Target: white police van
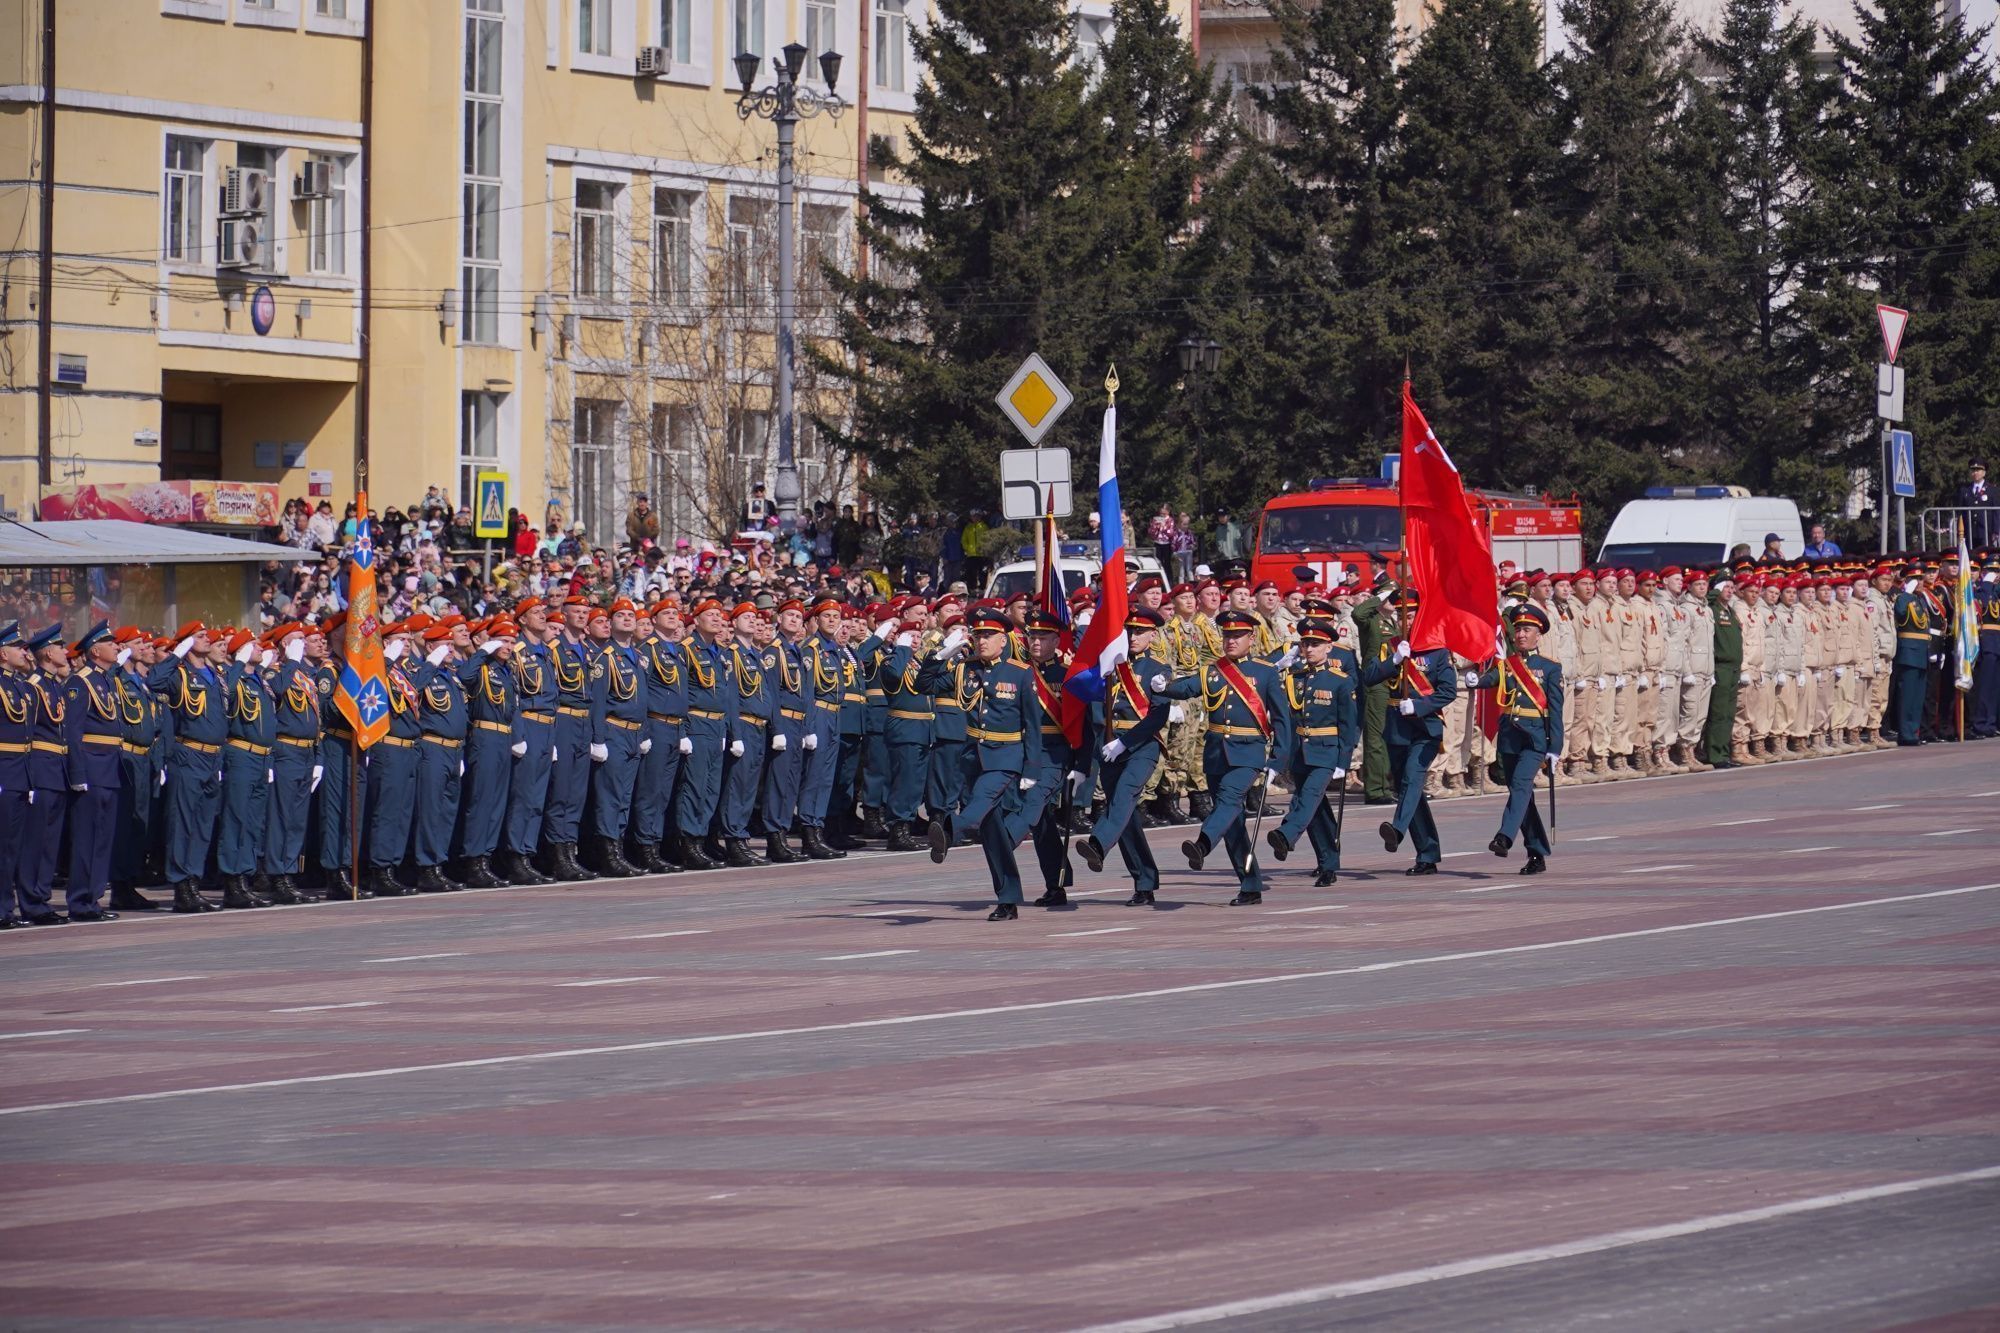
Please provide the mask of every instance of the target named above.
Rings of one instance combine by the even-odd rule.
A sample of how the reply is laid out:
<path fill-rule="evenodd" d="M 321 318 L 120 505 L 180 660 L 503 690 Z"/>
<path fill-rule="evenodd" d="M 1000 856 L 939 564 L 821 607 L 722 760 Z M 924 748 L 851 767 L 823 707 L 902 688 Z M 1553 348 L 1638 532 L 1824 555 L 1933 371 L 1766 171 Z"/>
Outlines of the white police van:
<path fill-rule="evenodd" d="M 1767 535 L 1776 534 L 1783 556 L 1795 559 L 1804 550 L 1804 535 L 1797 506 L 1790 499 L 1754 496 L 1742 487 L 1718 485 L 1649 487 L 1643 498 L 1626 503 L 1611 524 L 1600 552 L 1598 564 L 1637 569 L 1657 569 L 1673 565 L 1712 568 L 1728 559 L 1737 546 L 1747 546 L 1752 560 L 1764 554 Z"/>

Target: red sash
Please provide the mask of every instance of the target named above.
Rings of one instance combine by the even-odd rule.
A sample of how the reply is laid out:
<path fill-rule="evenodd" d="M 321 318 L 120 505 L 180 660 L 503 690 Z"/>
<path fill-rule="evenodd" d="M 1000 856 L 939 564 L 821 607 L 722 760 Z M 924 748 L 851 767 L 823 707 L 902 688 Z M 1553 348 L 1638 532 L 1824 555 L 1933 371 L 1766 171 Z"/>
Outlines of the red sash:
<path fill-rule="evenodd" d="M 1549 712 L 1549 704 L 1539 677 L 1521 657 L 1510 654 L 1506 660 L 1508 673 L 1514 686 L 1528 697 L 1538 709 L 1545 713 Z"/>
<path fill-rule="evenodd" d="M 1121 662 L 1114 669 L 1118 682 L 1125 692 L 1138 719 L 1142 720 L 1147 717 L 1150 707 L 1150 700 L 1128 662 Z"/>
<path fill-rule="evenodd" d="M 1410 691 L 1419 697 L 1428 697 L 1434 692 L 1434 688 L 1416 658 L 1413 656 L 1405 659 L 1403 666 L 1403 681 Z"/>
<path fill-rule="evenodd" d="M 1035 684 L 1037 696 L 1045 715 L 1052 721 L 1060 722 L 1060 700 L 1040 671 L 1031 666 L 1029 669 Z"/>
<path fill-rule="evenodd" d="M 1257 691 L 1233 662 L 1219 659 L 1216 663 L 1217 670 L 1243 701 L 1250 712 L 1261 734 L 1268 738 L 1272 733 L 1272 724 Z"/>

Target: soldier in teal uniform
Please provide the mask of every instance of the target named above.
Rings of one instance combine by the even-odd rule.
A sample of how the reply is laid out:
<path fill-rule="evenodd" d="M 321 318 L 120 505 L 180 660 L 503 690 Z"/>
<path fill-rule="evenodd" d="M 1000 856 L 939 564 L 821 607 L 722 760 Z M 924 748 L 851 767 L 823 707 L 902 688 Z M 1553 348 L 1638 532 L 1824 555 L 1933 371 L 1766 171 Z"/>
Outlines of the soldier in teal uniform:
<path fill-rule="evenodd" d="M 367 749 L 365 804 L 366 868 L 363 888 L 377 897 L 413 896 L 418 890 L 399 881 L 396 872 L 408 855 L 417 793 L 418 749 L 423 733 L 418 695 L 411 673 L 404 664 L 423 631 L 431 627 L 430 617 L 422 614 L 382 628 L 390 709 L 388 732 Z"/>
<path fill-rule="evenodd" d="M 843 690 L 838 726 L 839 754 L 827 814 L 825 844 L 833 850 L 852 851 L 862 847 L 861 835 L 867 835 L 869 763 L 871 752 L 883 748 L 881 727 L 886 710 L 886 696 L 873 681 L 871 663 L 879 661 L 894 623 L 887 620 L 886 608 L 881 608 L 884 619 L 871 636 L 862 608 L 842 607 L 842 621 L 836 647 Z"/>
<path fill-rule="evenodd" d="M 1302 837 L 1310 839 L 1316 858 L 1315 888 L 1335 884 L 1340 863 L 1340 830 L 1324 798 L 1330 785 L 1344 780 L 1360 740 L 1359 665 L 1352 651 L 1335 645 L 1336 626 L 1330 619 L 1312 615 L 1299 624 L 1299 659 L 1284 670 L 1283 683 L 1294 718 L 1293 743 L 1283 768 L 1290 770 L 1294 798 L 1283 822 L 1266 835 L 1276 861 L 1283 862 Z"/>
<path fill-rule="evenodd" d="M 791 863 L 802 859 L 785 837 L 798 812 L 808 737 L 817 743 L 812 704 L 816 695 L 814 683 L 809 676 L 804 647 L 804 606 L 794 598 L 775 608 L 777 636 L 763 651 L 762 664 L 772 692 L 768 753 L 762 782 L 761 821 L 766 835 L 766 858 L 774 863 Z"/>
<path fill-rule="evenodd" d="M 1066 907 L 1073 880 L 1062 817 L 1064 796 L 1072 771 L 1080 784 L 1089 763 L 1077 756 L 1088 751 L 1073 751 L 1061 724 L 1061 703 L 1067 666 L 1060 653 L 1059 637 L 1064 625 L 1048 612 L 1038 608 L 1028 612 L 1023 631 L 1029 670 L 1034 676 L 1040 720 L 1041 747 L 1039 771 L 1030 774 L 1038 784 L 1024 793 L 1011 832 L 1016 841 L 1031 837 L 1045 890 L 1033 905 L 1048 907 Z"/>
<path fill-rule="evenodd" d="M 825 834 L 840 769 L 842 718 L 848 687 L 844 668 L 850 660 L 842 646 L 843 607 L 835 598 L 823 598 L 810 608 L 810 631 L 799 644 L 806 677 L 809 715 L 798 804 L 798 822 L 802 852 L 813 860 L 842 859 L 845 852 L 828 844 Z M 855 689 L 855 721 L 860 722 L 862 695 Z"/>
<path fill-rule="evenodd" d="M 681 778 L 675 800 L 675 821 L 679 839 L 678 859 L 684 870 L 719 869 L 722 863 L 708 854 L 703 845 L 719 807 L 724 763 L 732 743 L 731 732 L 738 700 L 730 653 L 721 641 L 727 630 L 727 613 L 718 600 L 705 598 L 695 606 L 692 632 L 682 645 L 682 655 L 688 669 L 688 710 Z"/>
<path fill-rule="evenodd" d="M 1920 566 L 1908 565 L 1901 571 L 1905 581 L 1893 604 L 1893 621 L 1896 633 L 1896 645 L 1893 660 L 1893 707 L 1896 719 L 1896 739 L 1899 746 L 1920 745 L 1933 631 L 1933 606 L 1921 585 L 1923 572 Z"/>
<path fill-rule="evenodd" d="M 586 598 L 572 595 L 562 604 L 562 627 L 549 644 L 557 695 L 553 758 L 544 808 L 545 869 L 559 880 L 582 880 L 593 875 L 577 861 L 576 852 L 590 781 L 593 724 L 590 683 L 593 656 L 585 632 L 592 611 Z"/>
<path fill-rule="evenodd" d="M 1001 608 L 975 610 L 971 624 L 973 659 L 961 667 L 952 660 L 966 645 L 963 631 L 953 630 L 919 671 L 920 686 L 934 695 L 950 694 L 965 722 L 967 737 L 955 756 L 965 771 L 965 798 L 959 811 L 934 815 L 927 834 L 932 862 L 942 863 L 958 831 L 975 831 L 981 839 L 998 904 L 988 920 L 1015 920 L 1024 895 L 1014 853 L 1018 838 L 1011 817 L 1023 794 L 1039 785 L 1042 769 L 1040 711 L 1031 670 L 1007 659 L 1011 623 Z"/>
<path fill-rule="evenodd" d="M 1531 602 L 1513 608 L 1508 617 L 1514 652 L 1480 673 L 1479 688 L 1497 688 L 1501 718 L 1495 743 L 1509 792 L 1499 830 L 1488 845 L 1496 856 L 1506 857 L 1518 835 L 1529 854 L 1521 875 L 1542 874 L 1553 847 L 1534 800 L 1538 777 L 1563 753 L 1563 681 L 1559 663 L 1539 655 L 1540 638 L 1551 626 L 1547 614 Z"/>
<path fill-rule="evenodd" d="M 12 929 L 22 924 L 27 902 L 18 892 L 29 835 L 28 826 L 35 813 L 30 801 L 29 764 L 37 699 L 27 680 L 32 661 L 17 621 L 0 622 L 0 929 Z"/>
<path fill-rule="evenodd" d="M 746 601 L 733 610 L 734 638 L 725 651 L 728 676 L 733 685 L 735 708 L 716 824 L 724 862 L 731 867 L 752 867 L 767 863 L 749 849 L 750 824 L 757 807 L 765 758 L 771 743 L 770 731 L 774 702 L 773 688 L 757 638 L 761 613 Z"/>
<path fill-rule="evenodd" d="M 308 818 L 314 793 L 324 777 L 321 744 L 321 705 L 315 676 L 305 657 L 307 627 L 291 622 L 274 629 L 267 637 L 279 647 L 280 659 L 271 672 L 269 684 L 275 718 L 275 740 L 271 757 L 273 775 L 264 853 L 264 870 L 269 879 L 263 893 L 277 904 L 306 902 L 295 879 L 305 850 Z"/>
<path fill-rule="evenodd" d="M 1204 774 L 1216 804 L 1195 837 L 1181 846 L 1191 868 L 1199 870 L 1216 845 L 1223 845 L 1240 882 L 1232 906 L 1259 905 L 1264 885 L 1247 825 L 1246 797 L 1260 777 L 1271 783 L 1276 777 L 1272 764 L 1291 753 L 1293 723 L 1289 700 L 1276 666 L 1256 659 L 1258 619 L 1248 611 L 1225 611 L 1216 621 L 1223 639 L 1224 656 L 1179 684 L 1199 684 L 1208 721 L 1204 742 Z"/>
<path fill-rule="evenodd" d="M 332 614 L 307 641 L 314 685 L 319 701 L 322 735 L 321 781 L 315 794 L 317 860 L 329 902 L 373 895 L 361 892 L 353 879 L 355 816 L 360 808 L 351 795 L 363 776 L 354 751 L 354 732 L 335 700 L 343 660 L 347 612 Z"/>
<path fill-rule="evenodd" d="M 220 909 L 199 892 L 217 826 L 222 792 L 222 746 L 229 736 L 222 679 L 210 664 L 211 642 L 206 626 L 190 621 L 176 631 L 172 651 L 153 666 L 147 680 L 171 716 L 174 742 L 165 770 L 166 876 L 174 888 L 174 912 L 187 914 Z"/>
<path fill-rule="evenodd" d="M 512 882 L 493 870 L 492 859 L 500 845 L 508 812 L 508 797 L 514 763 L 527 756 L 527 741 L 517 739 L 517 684 L 512 661 L 519 629 L 511 620 L 495 616 L 485 627 L 486 640 L 457 666 L 457 677 L 466 697 L 468 717 L 464 776 L 461 783 L 458 823 L 454 833 L 455 880 L 472 888 L 494 888 Z"/>
<path fill-rule="evenodd" d="M 1117 846 L 1135 885 L 1127 906 L 1153 906 L 1159 880 L 1158 869 L 1137 816 L 1142 795 L 1161 759 L 1160 738 L 1177 700 L 1191 697 L 1199 685 L 1193 676 L 1173 681 L 1170 667 L 1148 655 L 1165 617 L 1145 605 L 1130 608 L 1125 623 L 1131 658 L 1113 669 L 1104 683 L 1104 699 L 1094 706 L 1081 753 L 1087 758 L 1094 748 L 1102 766 L 1100 779 L 1106 794 L 1105 806 L 1089 832 L 1074 848 L 1092 872 L 1101 872 L 1109 847 Z"/>
<path fill-rule="evenodd" d="M 224 909 L 249 909 L 270 905 L 253 891 L 251 881 L 261 870 L 274 779 L 271 752 L 276 734 L 272 696 L 256 662 L 264 649 L 247 630 L 238 630 L 226 646 L 233 660 L 226 673 L 222 699 L 229 732 L 222 756 L 224 774 L 220 824 L 216 838 L 216 868 L 222 879 Z"/>
<path fill-rule="evenodd" d="M 1436 874 L 1442 854 L 1437 828 L 1424 788 L 1428 769 L 1440 751 L 1443 732 L 1442 712 L 1457 699 L 1458 676 L 1444 647 L 1412 655 L 1406 640 L 1363 669 L 1363 685 L 1390 684 L 1390 704 L 1383 731 L 1397 798 L 1394 817 L 1378 827 L 1387 851 L 1396 851 L 1405 835 L 1412 839 L 1416 860 L 1405 873 L 1415 875 Z M 1418 596 L 1413 588 L 1404 595 L 1413 617 Z"/>
<path fill-rule="evenodd" d="M 640 764 L 653 744 L 646 734 L 648 712 L 641 657 L 637 644 L 637 608 L 629 599 L 618 598 L 608 608 L 612 638 L 593 662 L 591 673 L 592 740 L 591 807 L 589 813 L 594 844 L 587 865 L 606 877 L 629 877 L 643 872 L 624 858 L 622 849 Z"/>
<path fill-rule="evenodd" d="M 106 910 L 100 901 L 109 887 L 113 844 L 122 836 L 131 836 L 115 823 L 123 781 L 121 717 L 116 676 L 116 656 L 121 651 L 107 622 L 99 621 L 78 640 L 71 651 L 81 660 L 64 684 L 63 693 L 66 776 L 70 793 L 67 816 L 69 847 L 65 893 L 68 915 L 71 922 L 102 922 L 116 919 L 116 912 Z"/>
<path fill-rule="evenodd" d="M 640 762 L 631 817 L 632 862 L 647 873 L 679 873 L 682 867 L 664 852 L 676 787 L 685 753 L 693 748 L 685 730 L 688 701 L 687 671 L 680 644 L 685 632 L 678 604 L 668 599 L 650 608 L 650 632 L 637 643 L 645 689 L 647 718 L 645 736 L 650 745 Z"/>
<path fill-rule="evenodd" d="M 918 688 L 920 627 L 924 613 L 920 601 L 904 608 L 894 647 L 878 667 L 878 679 L 887 697 L 884 725 L 888 851 L 914 851 L 920 848 L 911 831 L 926 785 L 935 716 L 931 698 Z"/>
<path fill-rule="evenodd" d="M 123 627 L 116 632 L 117 653 L 111 674 L 119 713 L 121 779 L 113 827 L 118 831 L 111 851 L 109 908 L 114 911 L 156 912 L 160 906 L 137 891 L 147 874 L 147 860 L 156 839 L 155 802 L 164 755 L 161 724 L 163 709 L 146 681 L 146 672 L 159 655 L 151 639 L 137 628 Z"/>
<path fill-rule="evenodd" d="M 417 696 L 420 733 L 416 769 L 416 794 L 411 851 L 417 889 L 425 893 L 455 892 L 465 887 L 444 874 L 444 865 L 450 860 L 464 769 L 464 747 L 468 726 L 467 700 L 458 676 L 458 651 L 470 644 L 464 628 L 450 617 L 424 631 L 425 658 L 407 669 Z"/>
<path fill-rule="evenodd" d="M 549 613 L 541 599 L 530 597 L 516 604 L 514 620 L 521 637 L 513 658 L 516 692 L 516 721 L 504 835 L 505 854 L 496 869 L 515 885 L 540 885 L 556 881 L 536 867 L 534 859 L 540 847 L 549 787 L 559 750 L 556 712 L 559 702 Z M 579 867 L 571 879 L 588 878 Z"/>
<path fill-rule="evenodd" d="M 1974 590 L 1977 618 L 1978 646 L 1973 675 L 1973 698 L 1969 711 L 1967 736 L 1978 740 L 2000 736 L 2000 558 L 1989 552 Z"/>
<path fill-rule="evenodd" d="M 893 650 L 893 640 L 900 627 L 899 616 L 889 605 L 874 603 L 864 609 L 863 619 L 876 626 L 877 647 L 870 654 L 855 650 L 863 684 L 865 706 L 856 795 L 862 812 L 857 834 L 862 838 L 887 839 L 890 835 L 885 816 L 889 798 L 888 690 L 882 675 Z"/>
<path fill-rule="evenodd" d="M 949 817 L 961 803 L 966 780 L 961 759 L 967 732 L 963 711 L 954 695 L 947 692 L 931 698 L 932 722 L 924 789 L 924 802 L 927 819 L 932 822 Z M 956 629 L 963 637 L 965 620 L 954 606 L 939 617 L 938 631 L 948 634 Z"/>

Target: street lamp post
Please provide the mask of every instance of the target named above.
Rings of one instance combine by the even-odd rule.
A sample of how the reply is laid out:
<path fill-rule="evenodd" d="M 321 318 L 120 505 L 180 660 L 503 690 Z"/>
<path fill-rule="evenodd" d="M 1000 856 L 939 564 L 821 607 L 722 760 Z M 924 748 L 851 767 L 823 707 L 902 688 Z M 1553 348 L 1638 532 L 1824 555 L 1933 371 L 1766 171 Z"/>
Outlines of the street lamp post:
<path fill-rule="evenodd" d="M 823 114 L 836 119 L 846 104 L 834 90 L 843 58 L 837 52 L 823 52 L 817 59 L 826 89 L 821 93 L 799 83 L 809 52 L 803 44 L 790 43 L 772 61 L 776 82 L 759 90 L 754 86 L 760 61 L 755 53 L 744 52 L 732 60 L 742 88 L 737 105 L 738 118 L 746 121 L 753 115 L 776 123 L 778 160 L 778 315 L 776 339 L 776 377 L 779 448 L 775 495 L 781 530 L 788 534 L 796 527 L 802 492 L 795 451 L 794 356 L 794 327 L 796 316 L 796 279 L 794 255 L 794 146 L 797 121 Z"/>
<path fill-rule="evenodd" d="M 1213 374 L 1220 368 L 1221 344 L 1212 339 L 1192 336 L 1180 340 L 1176 346 L 1184 384 L 1198 411 L 1200 405 L 1199 391 L 1204 376 Z M 1201 438 L 1198 429 L 1194 435 L 1194 475 L 1196 494 L 1196 521 L 1206 521 L 1203 484 L 1204 475 Z"/>

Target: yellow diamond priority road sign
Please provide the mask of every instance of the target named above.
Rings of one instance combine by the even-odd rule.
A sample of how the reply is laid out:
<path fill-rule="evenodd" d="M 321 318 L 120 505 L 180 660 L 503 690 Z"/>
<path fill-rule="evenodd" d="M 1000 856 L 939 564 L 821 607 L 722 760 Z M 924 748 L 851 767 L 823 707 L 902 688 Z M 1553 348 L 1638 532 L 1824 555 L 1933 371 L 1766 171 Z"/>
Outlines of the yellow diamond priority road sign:
<path fill-rule="evenodd" d="M 1020 365 L 994 400 L 1031 445 L 1037 444 L 1073 401 L 1073 395 L 1039 356 L 1031 353 Z"/>

